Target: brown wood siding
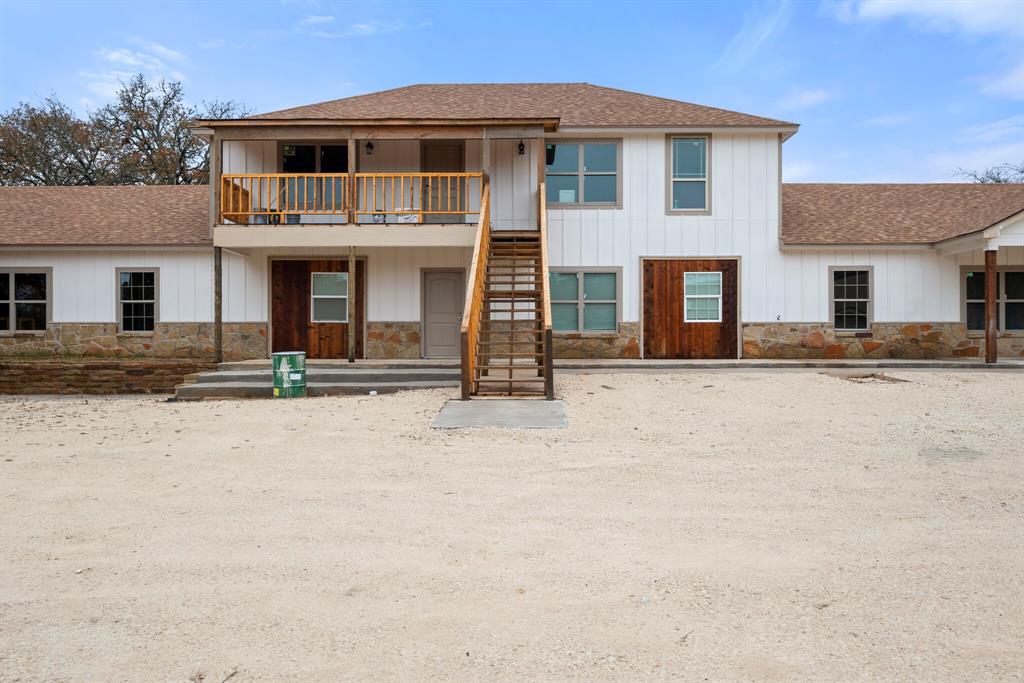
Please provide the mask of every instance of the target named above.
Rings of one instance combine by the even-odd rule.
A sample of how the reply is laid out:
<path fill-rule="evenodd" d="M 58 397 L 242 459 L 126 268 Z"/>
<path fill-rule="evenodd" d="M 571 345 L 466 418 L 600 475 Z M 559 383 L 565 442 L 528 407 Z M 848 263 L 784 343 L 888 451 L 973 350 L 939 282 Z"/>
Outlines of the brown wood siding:
<path fill-rule="evenodd" d="M 363 337 L 365 310 L 365 261 L 357 260 L 352 292 L 355 296 L 355 319 L 349 323 L 312 323 L 311 318 L 311 275 L 315 272 L 348 272 L 348 260 L 273 260 L 271 268 L 272 351 L 305 351 L 308 358 L 346 358 L 348 354 L 348 324 L 355 324 L 356 358 L 363 358 Z"/>
<path fill-rule="evenodd" d="M 737 358 L 738 280 L 738 262 L 733 259 L 704 259 L 684 260 L 643 260 L 643 338 L 645 358 L 687 359 L 716 358 Z M 703 322 L 695 323 L 684 323 L 684 273 L 689 272 L 716 272 L 722 272 L 722 323 Z"/>

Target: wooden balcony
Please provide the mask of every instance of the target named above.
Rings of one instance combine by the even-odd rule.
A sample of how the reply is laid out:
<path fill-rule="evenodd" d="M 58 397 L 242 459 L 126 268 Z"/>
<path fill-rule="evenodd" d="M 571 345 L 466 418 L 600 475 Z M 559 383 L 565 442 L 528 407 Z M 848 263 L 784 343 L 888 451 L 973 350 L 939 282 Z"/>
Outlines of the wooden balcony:
<path fill-rule="evenodd" d="M 252 174 L 224 174 L 221 178 L 218 224 L 246 225 L 333 224 L 338 223 L 361 224 L 475 224 L 480 215 L 483 184 L 483 173 L 446 173 Z"/>

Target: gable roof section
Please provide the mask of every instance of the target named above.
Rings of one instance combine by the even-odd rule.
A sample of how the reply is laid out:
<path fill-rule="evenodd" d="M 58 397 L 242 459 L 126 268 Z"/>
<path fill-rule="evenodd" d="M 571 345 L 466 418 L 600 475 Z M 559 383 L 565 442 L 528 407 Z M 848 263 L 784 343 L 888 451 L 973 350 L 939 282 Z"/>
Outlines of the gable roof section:
<path fill-rule="evenodd" d="M 561 127 L 705 127 L 789 127 L 797 124 L 757 116 L 585 83 L 507 83 L 503 84 L 420 84 L 250 116 L 243 120 L 377 120 L 386 119 L 423 120 L 560 119 Z"/>
<path fill-rule="evenodd" d="M 88 186 L 0 187 L 0 245 L 143 245 L 178 246 L 210 244 L 209 231 L 209 186 Z"/>
<path fill-rule="evenodd" d="M 784 183 L 782 187 L 782 242 L 788 244 L 932 244 L 982 230 L 1024 210 L 1024 184 L 802 184 Z"/>

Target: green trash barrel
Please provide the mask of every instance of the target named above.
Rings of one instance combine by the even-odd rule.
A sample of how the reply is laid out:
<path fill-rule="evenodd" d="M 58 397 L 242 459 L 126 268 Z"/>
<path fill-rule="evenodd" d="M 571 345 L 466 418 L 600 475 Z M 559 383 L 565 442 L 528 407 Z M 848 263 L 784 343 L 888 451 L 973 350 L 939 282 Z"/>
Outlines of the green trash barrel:
<path fill-rule="evenodd" d="M 278 398 L 306 397 L 306 384 L 305 352 L 276 352 L 272 354 L 273 382 L 273 397 Z"/>

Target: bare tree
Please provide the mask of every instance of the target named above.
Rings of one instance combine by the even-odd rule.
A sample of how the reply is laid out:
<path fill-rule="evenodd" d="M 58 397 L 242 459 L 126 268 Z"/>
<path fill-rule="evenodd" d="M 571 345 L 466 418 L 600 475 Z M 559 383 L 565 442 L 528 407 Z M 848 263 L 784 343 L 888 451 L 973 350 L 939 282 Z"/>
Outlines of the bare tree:
<path fill-rule="evenodd" d="M 976 183 L 995 183 L 999 184 L 1010 183 L 1024 183 L 1024 162 L 1017 164 L 1007 163 L 991 167 L 982 171 L 959 169 L 956 175 Z"/>
<path fill-rule="evenodd" d="M 195 120 L 202 118 L 236 118 L 249 114 L 244 106 L 232 101 L 215 101 L 196 106 L 186 103 L 181 83 L 166 80 L 151 84 L 140 74 L 123 84 L 114 102 L 99 109 L 83 120 L 53 96 L 40 107 L 22 104 L 0 118 L 0 183 L 27 185 L 168 184 L 206 184 L 209 177 L 208 146 L 189 130 Z"/>
<path fill-rule="evenodd" d="M 116 149 L 111 140 L 89 123 L 81 120 L 65 105 L 51 95 L 38 107 L 28 104 L 22 104 L 0 117 L 0 183 L 8 185 L 84 185 L 107 184 L 114 181 L 111 171 L 111 162 Z"/>

